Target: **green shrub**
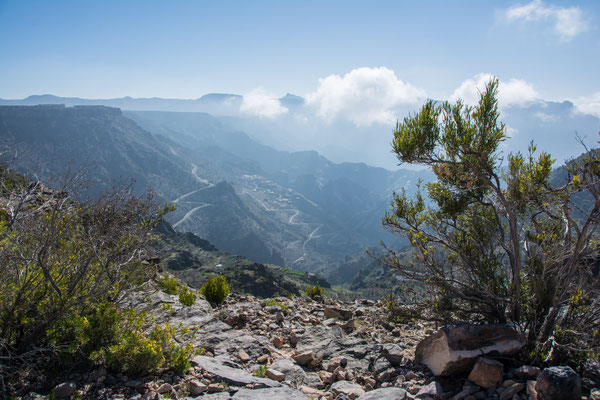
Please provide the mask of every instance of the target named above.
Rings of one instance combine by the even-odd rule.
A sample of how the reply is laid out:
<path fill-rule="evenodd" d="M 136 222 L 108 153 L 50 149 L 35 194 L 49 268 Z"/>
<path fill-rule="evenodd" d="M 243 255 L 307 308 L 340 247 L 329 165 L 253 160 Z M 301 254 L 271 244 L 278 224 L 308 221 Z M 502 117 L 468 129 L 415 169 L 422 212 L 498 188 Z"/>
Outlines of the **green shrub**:
<path fill-rule="evenodd" d="M 189 343 L 184 346 L 181 346 L 174 340 L 176 332 L 174 328 L 168 324 L 160 325 L 154 327 L 149 336 L 151 340 L 152 340 L 159 344 L 162 350 L 162 354 L 164 357 L 165 365 L 167 368 L 179 373 L 183 373 L 192 366 L 190 361 L 194 354 L 193 346 Z"/>
<path fill-rule="evenodd" d="M 314 285 L 316 286 L 307 285 L 306 290 L 305 289 L 306 294 L 309 298 L 313 299 L 317 296 L 323 296 L 323 291 L 322 286 L 321 288 L 319 284 Z"/>
<path fill-rule="evenodd" d="M 267 368 L 265 365 L 261 365 L 254 371 L 254 375 L 260 378 L 264 378 L 266 375 Z"/>
<path fill-rule="evenodd" d="M 163 278 L 158 280 L 158 284 L 161 289 L 165 292 L 170 295 L 174 295 L 178 293 L 179 285 L 177 279 L 176 279 L 172 277 L 165 277 Z"/>
<path fill-rule="evenodd" d="M 282 302 L 280 302 L 275 299 L 271 298 L 266 300 L 265 305 L 266 307 L 273 306 L 277 306 L 287 311 L 289 308 L 287 305 Z"/>
<path fill-rule="evenodd" d="M 130 331 L 125 333 L 117 344 L 110 346 L 101 352 L 105 359 L 107 366 L 113 370 L 122 372 L 129 375 L 140 376 L 159 369 L 163 364 L 165 360 L 161 347 L 157 342 L 149 338 L 140 331 Z"/>
<path fill-rule="evenodd" d="M 219 304 L 223 303 L 227 296 L 229 295 L 230 291 L 229 285 L 228 285 L 224 276 L 221 275 L 217 276 L 211 276 L 208 280 L 206 284 L 201 288 L 201 292 L 204 296 L 208 302 Z"/>
<path fill-rule="evenodd" d="M 175 340 L 176 330 L 168 324 L 155 326 L 149 333 L 145 333 L 151 320 L 147 313 L 141 313 L 133 309 L 118 310 L 113 303 L 104 303 L 91 314 L 63 320 L 53 326 L 49 333 L 52 346 L 60 350 L 59 355 L 63 365 L 70 364 L 77 359 L 105 363 L 109 369 L 133 375 L 142 375 L 164 368 L 181 373 L 191 367 L 190 361 L 195 352 L 191 343 L 181 347 Z"/>
<path fill-rule="evenodd" d="M 179 302 L 184 305 L 189 307 L 190 306 L 194 304 L 196 300 L 196 296 L 195 295 L 190 289 L 186 287 L 182 287 L 179 292 Z"/>

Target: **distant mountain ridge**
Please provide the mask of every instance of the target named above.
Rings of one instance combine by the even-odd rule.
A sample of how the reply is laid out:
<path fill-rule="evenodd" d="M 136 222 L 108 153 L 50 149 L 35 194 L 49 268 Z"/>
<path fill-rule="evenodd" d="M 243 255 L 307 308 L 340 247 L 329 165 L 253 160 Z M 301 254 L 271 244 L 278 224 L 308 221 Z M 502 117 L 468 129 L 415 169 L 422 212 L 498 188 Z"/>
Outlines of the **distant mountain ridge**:
<path fill-rule="evenodd" d="M 204 112 L 219 117 L 220 122 L 232 131 L 243 131 L 255 141 L 275 148 L 294 152 L 300 150 L 315 150 L 334 162 L 359 161 L 396 170 L 397 160 L 390 152 L 389 144 L 394 123 L 359 126 L 335 115 L 324 118 L 319 108 L 302 97 L 289 93 L 282 97 L 262 100 L 272 105 L 272 100 L 277 100 L 283 111 L 275 116 L 261 115 L 261 105 L 257 104 L 249 109 L 245 107 L 245 96 L 234 94 L 210 93 L 196 99 L 133 98 L 95 99 L 67 98 L 50 95 L 34 95 L 24 99 L 6 100 L 0 99 L 0 105 L 64 104 L 68 106 L 77 105 L 104 105 L 130 111 Z M 595 147 L 600 129 L 600 117 L 583 113 L 570 101 L 559 102 L 538 100 L 522 104 L 514 104 L 501 109 L 501 120 L 506 123 L 509 138 L 504 144 L 504 150 L 526 151 L 529 143 L 534 140 L 540 149 L 551 153 L 560 163 L 583 151 L 575 135 L 586 138 L 588 147 Z M 419 105 L 407 105 L 394 110 L 394 117 L 400 119 L 417 109 Z M 251 95 L 248 101 L 253 102 Z"/>
<path fill-rule="evenodd" d="M 19 170 L 37 175 L 44 179 L 59 176 L 69 163 L 87 166 L 94 186 L 108 187 L 116 180 L 135 178 L 137 193 L 151 186 L 162 199 L 174 202 L 178 209 L 167 218 L 179 230 L 193 232 L 217 245 L 221 249 L 243 255 L 257 262 L 285 265 L 298 270 L 327 272 L 337 265 L 344 257 L 378 241 L 384 233 L 378 223 L 388 203 L 388 192 L 415 178 L 415 171 L 389 171 L 360 164 L 334 164 L 315 152 L 281 152 L 255 142 L 242 132 L 231 131 L 217 119 L 207 114 L 122 112 L 118 109 L 101 106 L 68 107 L 56 105 L 40 106 L 0 106 L 0 137 L 4 143 L 18 150 L 16 165 Z"/>
<path fill-rule="evenodd" d="M 242 96 L 233 94 L 214 93 L 210 93 L 195 99 L 168 99 L 155 97 L 151 98 L 133 98 L 128 96 L 120 98 L 102 99 L 87 99 L 75 97 L 62 97 L 49 94 L 37 95 L 33 95 L 23 99 L 0 99 L 0 105 L 31 105 L 52 104 L 69 106 L 78 106 L 82 105 L 93 106 L 104 106 L 118 108 L 124 110 L 170 111 L 188 111 L 192 112 L 205 111 L 207 112 L 212 111 L 215 105 L 222 106 L 227 103 L 233 107 L 238 107 L 242 100 Z"/>

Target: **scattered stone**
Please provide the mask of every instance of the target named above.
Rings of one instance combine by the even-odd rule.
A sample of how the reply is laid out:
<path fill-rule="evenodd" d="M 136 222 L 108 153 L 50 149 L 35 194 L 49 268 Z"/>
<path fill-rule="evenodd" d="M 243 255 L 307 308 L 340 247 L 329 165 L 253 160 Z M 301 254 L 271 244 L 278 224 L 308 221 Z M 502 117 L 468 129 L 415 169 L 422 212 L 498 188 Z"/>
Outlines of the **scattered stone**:
<path fill-rule="evenodd" d="M 577 373 L 567 366 L 559 366 L 544 369 L 537 378 L 536 386 L 537 396 L 537 400 L 577 400 L 581 399 L 581 379 Z"/>
<path fill-rule="evenodd" d="M 353 314 L 353 311 L 351 310 L 346 309 L 338 307 L 329 306 L 324 309 L 324 312 L 325 318 L 336 318 L 344 320 L 348 320 L 352 318 Z"/>
<path fill-rule="evenodd" d="M 523 390 L 524 386 L 522 383 L 513 383 L 513 384 L 505 388 L 500 395 L 500 400 L 508 400 L 513 399 L 514 396 L 522 390 Z"/>
<path fill-rule="evenodd" d="M 427 397 L 436 398 L 442 395 L 443 390 L 441 386 L 437 381 L 432 382 L 426 386 L 422 387 L 416 394 L 416 398 L 429 398 Z"/>
<path fill-rule="evenodd" d="M 224 385 L 220 383 L 212 383 L 208 385 L 208 392 L 211 393 L 219 392 L 223 392 L 225 389 Z"/>
<path fill-rule="evenodd" d="M 419 343 L 415 352 L 415 361 L 426 365 L 437 376 L 445 376 L 469 372 L 478 357 L 492 353 L 499 356 L 508 356 L 517 352 L 525 346 L 526 342 L 524 335 L 520 333 L 512 326 L 507 324 L 475 325 L 464 324 L 455 326 L 445 326 Z"/>
<path fill-rule="evenodd" d="M 530 399 L 537 399 L 537 392 L 535 388 L 536 386 L 536 381 L 534 380 L 528 380 L 526 386 L 526 392 Z"/>
<path fill-rule="evenodd" d="M 279 387 L 281 384 L 270 379 L 256 377 L 244 370 L 237 368 L 233 368 L 213 358 L 205 356 L 195 356 L 192 361 L 193 364 L 202 368 L 220 380 L 229 384 L 238 386 L 253 385 L 258 388 L 271 387 Z"/>
<path fill-rule="evenodd" d="M 407 397 L 407 392 L 400 388 L 390 387 L 388 388 L 382 388 L 370 391 L 358 397 L 357 400 L 405 400 Z"/>
<path fill-rule="evenodd" d="M 306 400 L 310 400 L 303 392 L 286 387 L 280 387 L 276 388 L 256 389 L 255 390 L 241 389 L 230 398 L 236 400 Z"/>
<path fill-rule="evenodd" d="M 257 360 L 258 363 L 263 364 L 267 363 L 268 359 L 268 355 L 266 354 L 263 355 L 258 357 Z"/>
<path fill-rule="evenodd" d="M 373 372 L 377 374 L 392 367 L 391 363 L 385 358 L 378 358 L 373 366 Z"/>
<path fill-rule="evenodd" d="M 99 379 L 104 378 L 107 376 L 107 370 L 104 368 L 99 368 L 90 373 L 89 378 L 90 381 L 97 382 Z"/>
<path fill-rule="evenodd" d="M 310 373 L 306 373 L 303 382 L 304 385 L 319 389 L 321 389 L 325 387 L 325 385 L 318 374 L 314 372 L 308 372 Z"/>
<path fill-rule="evenodd" d="M 334 379 L 334 374 L 328 371 L 322 370 L 320 371 L 318 371 L 319 378 L 325 383 L 330 383 L 334 382 L 335 378 Z"/>
<path fill-rule="evenodd" d="M 274 380 L 278 382 L 281 382 L 285 380 L 286 376 L 284 373 L 280 372 L 275 369 L 269 368 L 266 372 L 266 377 L 267 377 Z"/>
<path fill-rule="evenodd" d="M 334 372 L 337 368 L 341 366 L 341 362 L 339 358 L 332 358 L 327 365 L 327 371 L 332 372 Z"/>
<path fill-rule="evenodd" d="M 517 377 L 524 380 L 532 380 L 530 379 L 536 380 L 539 375 L 541 371 L 540 368 L 534 366 L 524 365 L 523 366 L 516 368 L 511 371 L 512 374 Z"/>
<path fill-rule="evenodd" d="M 405 374 L 405 379 L 408 381 L 413 380 L 418 378 L 418 376 L 415 372 L 411 371 L 410 371 Z"/>
<path fill-rule="evenodd" d="M 157 390 L 157 391 L 159 394 L 170 393 L 173 391 L 173 387 L 168 383 L 163 383 Z"/>
<path fill-rule="evenodd" d="M 283 339 L 279 336 L 275 336 L 272 341 L 273 345 L 277 348 L 280 349 L 283 347 L 284 343 Z"/>
<path fill-rule="evenodd" d="M 498 361 L 488 358 L 480 357 L 477 361 L 468 377 L 469 380 L 482 387 L 487 389 L 494 388 L 502 382 L 503 372 L 503 364 Z"/>
<path fill-rule="evenodd" d="M 250 361 L 251 358 L 250 357 L 244 350 L 239 350 L 238 354 L 238 358 L 243 362 L 247 362 Z"/>
<path fill-rule="evenodd" d="M 337 396 L 341 394 L 346 396 L 351 399 L 355 399 L 359 397 L 365 393 L 364 389 L 358 384 L 350 381 L 343 380 L 334 383 L 331 387 L 333 394 Z"/>
<path fill-rule="evenodd" d="M 355 329 L 355 320 L 353 319 L 351 319 L 349 320 L 343 324 L 340 325 L 343 330 L 347 333 L 353 332 Z"/>
<path fill-rule="evenodd" d="M 304 384 L 306 377 L 305 371 L 290 358 L 283 357 L 276 360 L 269 368 L 274 369 L 284 374 L 287 380 L 291 382 L 297 386 Z"/>
<path fill-rule="evenodd" d="M 299 337 L 294 331 L 289 337 L 290 343 L 291 345 L 295 346 L 298 342 L 300 338 Z"/>
<path fill-rule="evenodd" d="M 315 357 L 313 351 L 308 351 L 310 352 L 306 352 L 298 354 L 293 357 L 296 362 L 301 365 L 308 365 Z"/>
<path fill-rule="evenodd" d="M 188 381 L 188 389 L 190 393 L 192 396 L 196 396 L 200 395 L 208 390 L 208 386 L 202 383 L 198 380 L 197 379 L 193 379 L 193 380 Z"/>
<path fill-rule="evenodd" d="M 144 387 L 144 383 L 142 381 L 138 380 L 128 380 L 124 385 L 124 386 L 136 389 L 138 388 L 142 388 Z"/>
<path fill-rule="evenodd" d="M 364 384 L 367 386 L 371 386 L 373 389 L 376 385 L 376 380 L 371 377 L 367 377 L 369 376 L 365 377 L 364 378 Z"/>
<path fill-rule="evenodd" d="M 387 343 L 382 346 L 381 354 L 393 365 L 397 366 L 401 365 L 404 357 L 403 351 L 401 347 L 397 344 L 391 343 Z"/>
<path fill-rule="evenodd" d="M 73 382 L 64 382 L 54 387 L 53 392 L 56 397 L 60 398 L 69 397 L 76 391 L 77 387 L 75 383 Z"/>

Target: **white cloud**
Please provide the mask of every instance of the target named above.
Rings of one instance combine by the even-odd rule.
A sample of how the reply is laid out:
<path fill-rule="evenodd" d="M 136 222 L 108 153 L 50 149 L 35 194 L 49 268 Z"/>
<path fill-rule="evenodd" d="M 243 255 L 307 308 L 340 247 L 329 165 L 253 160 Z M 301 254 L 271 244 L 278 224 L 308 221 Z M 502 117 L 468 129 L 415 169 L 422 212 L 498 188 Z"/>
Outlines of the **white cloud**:
<path fill-rule="evenodd" d="M 374 123 L 392 123 L 396 120 L 395 109 L 402 104 L 412 104 L 419 103 L 426 98 L 425 91 L 410 84 L 403 82 L 396 77 L 394 71 L 385 67 L 373 68 L 363 67 L 351 71 L 343 76 L 333 74 L 319 80 L 319 85 L 316 91 L 306 96 L 308 104 L 317 108 L 317 112 L 323 118 L 330 121 L 340 118 L 348 119 L 358 126 L 370 125 Z"/>
<path fill-rule="evenodd" d="M 532 115 L 535 117 L 542 121 L 542 122 L 549 123 L 555 122 L 559 120 L 559 118 L 558 116 L 545 113 L 541 112 L 538 112 Z"/>
<path fill-rule="evenodd" d="M 514 105 L 518 105 L 522 106 L 535 101 L 539 99 L 539 95 L 535 90 L 531 84 L 523 80 L 517 79 L 511 79 L 507 81 L 500 81 L 498 91 L 498 100 L 501 108 L 505 108 Z M 486 83 L 490 81 L 493 77 L 491 74 L 481 73 L 472 78 L 466 79 L 461 84 L 452 94 L 449 99 L 452 103 L 461 98 L 465 104 L 471 105 L 475 105 L 479 102 L 480 94 L 484 88 Z"/>
<path fill-rule="evenodd" d="M 563 7 L 547 5 L 540 0 L 534 0 L 527 4 L 514 6 L 507 9 L 505 13 L 506 18 L 510 21 L 520 21 L 524 22 L 543 21 L 551 22 L 554 32 L 564 41 L 568 41 L 588 29 L 588 24 L 581 9 L 577 7 Z"/>
<path fill-rule="evenodd" d="M 258 87 L 243 96 L 242 102 L 240 106 L 240 111 L 260 117 L 273 118 L 288 112 L 287 108 L 281 105 L 279 99 L 265 91 L 262 87 Z"/>
<path fill-rule="evenodd" d="M 578 111 L 585 114 L 590 114 L 600 118 L 600 90 L 590 96 L 583 96 L 573 100 L 577 110 Z"/>

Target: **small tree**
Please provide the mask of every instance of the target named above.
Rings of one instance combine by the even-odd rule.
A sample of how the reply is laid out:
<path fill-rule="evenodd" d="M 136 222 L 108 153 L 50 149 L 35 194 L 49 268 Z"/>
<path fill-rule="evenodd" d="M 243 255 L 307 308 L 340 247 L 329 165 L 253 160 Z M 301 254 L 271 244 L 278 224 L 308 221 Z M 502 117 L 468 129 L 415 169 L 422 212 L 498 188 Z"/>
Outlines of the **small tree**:
<path fill-rule="evenodd" d="M 590 354 L 599 350 L 600 286 L 591 268 L 600 259 L 596 231 L 600 222 L 600 151 L 591 151 L 584 157 L 569 164 L 566 181 L 550 185 L 553 161 L 548 153 L 538 155 L 532 142 L 526 155 L 509 153 L 506 165 L 499 146 L 507 138 L 505 126 L 500 121 L 497 100 L 498 80 L 492 80 L 486 86 L 476 107 L 465 106 L 460 100 L 454 104 L 429 101 L 418 112 L 397 123 L 391 147 L 401 163 L 418 164 L 432 168 L 438 180 L 425 185 L 426 197 L 420 190 L 415 197 L 394 193 L 391 210 L 383 219 L 384 226 L 392 232 L 407 236 L 414 250 L 414 257 L 408 265 L 402 262 L 403 255 L 386 247 L 387 253 L 380 261 L 396 270 L 406 279 L 425 283 L 428 297 L 414 311 L 414 316 L 446 322 L 477 321 L 484 322 L 515 322 L 526 332 L 538 355 L 548 360 L 560 353 Z"/>

